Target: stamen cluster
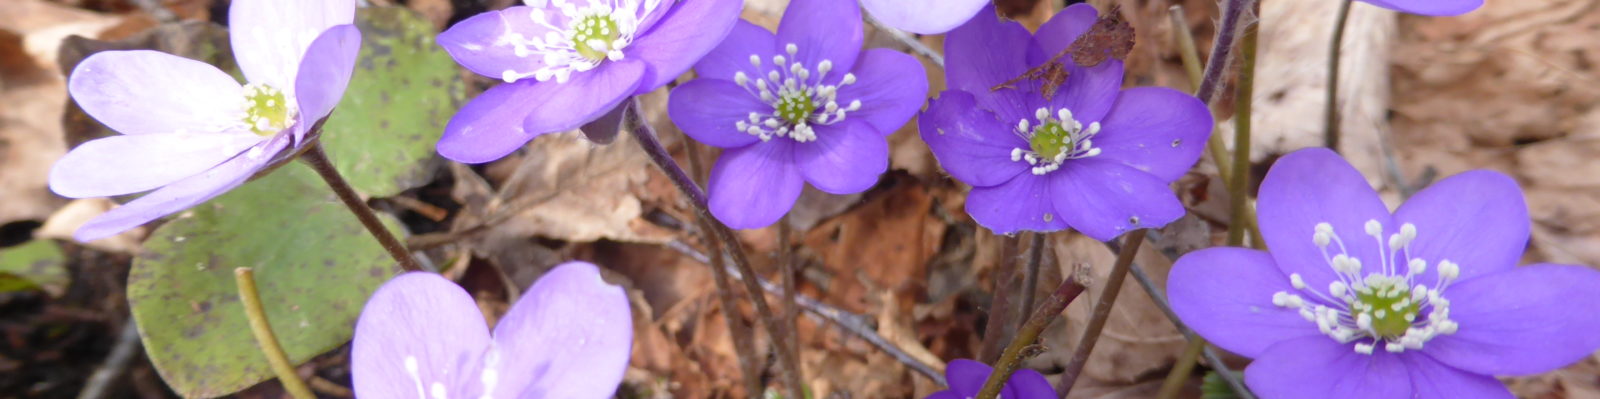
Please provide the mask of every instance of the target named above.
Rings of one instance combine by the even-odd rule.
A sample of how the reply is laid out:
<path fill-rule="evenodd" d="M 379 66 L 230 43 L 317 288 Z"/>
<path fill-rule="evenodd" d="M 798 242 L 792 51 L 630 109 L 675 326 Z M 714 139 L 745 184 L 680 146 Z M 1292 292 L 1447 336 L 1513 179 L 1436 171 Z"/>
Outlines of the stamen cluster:
<path fill-rule="evenodd" d="M 1057 109 L 1053 116 L 1049 109 L 1041 107 L 1035 111 L 1035 117 L 1039 124 L 1033 126 L 1027 118 L 1019 121 L 1015 132 L 1029 142 L 1030 149 L 1014 148 L 1011 154 L 1012 161 L 1025 161 L 1034 166 L 1031 170 L 1034 175 L 1043 175 L 1058 169 L 1065 160 L 1093 157 L 1101 153 L 1100 149 L 1094 147 L 1091 139 L 1100 131 L 1100 122 L 1094 122 L 1086 126 L 1074 119 L 1071 111 L 1065 108 Z"/>
<path fill-rule="evenodd" d="M 794 58 L 798 51 L 798 45 L 791 43 L 785 46 L 786 55 L 776 55 L 771 58 L 771 69 L 754 80 L 743 72 L 735 72 L 734 82 L 772 107 L 774 111 L 768 114 L 749 112 L 747 120 L 735 121 L 737 130 L 759 137 L 765 142 L 774 137 L 788 137 L 798 142 L 809 142 L 817 139 L 812 124 L 828 125 L 844 120 L 848 113 L 859 110 L 863 104 L 858 100 L 852 100 L 846 107 L 838 104 L 838 89 L 856 83 L 855 74 L 845 73 L 837 84 L 829 85 L 821 82 L 833 68 L 832 61 L 824 59 L 815 66 L 815 72 Z M 763 67 L 764 62 L 761 56 L 752 54 L 749 59 L 751 65 L 759 69 Z"/>
<path fill-rule="evenodd" d="M 296 107 L 291 107 L 286 94 L 281 90 L 266 84 L 253 83 L 245 86 L 243 90 L 244 96 L 242 104 L 245 114 L 243 121 L 256 134 L 264 136 L 271 136 L 290 126 L 296 119 L 298 113 Z"/>
<path fill-rule="evenodd" d="M 624 50 L 632 43 L 642 21 L 658 8 L 662 0 L 585 0 L 586 5 L 580 8 L 575 4 L 577 0 L 549 0 L 551 4 L 562 13 L 560 20 L 567 21 L 567 27 L 554 26 L 544 9 L 533 8 L 528 16 L 534 24 L 549 30 L 545 35 L 531 38 L 510 30 L 498 38 L 495 45 L 512 45 L 517 57 L 539 56 L 538 68 L 528 72 L 508 68 L 502 72 L 502 79 L 508 83 L 531 77 L 541 82 L 555 79 L 559 84 L 568 81 L 572 73 L 592 70 L 605 60 L 618 61 L 625 58 Z"/>

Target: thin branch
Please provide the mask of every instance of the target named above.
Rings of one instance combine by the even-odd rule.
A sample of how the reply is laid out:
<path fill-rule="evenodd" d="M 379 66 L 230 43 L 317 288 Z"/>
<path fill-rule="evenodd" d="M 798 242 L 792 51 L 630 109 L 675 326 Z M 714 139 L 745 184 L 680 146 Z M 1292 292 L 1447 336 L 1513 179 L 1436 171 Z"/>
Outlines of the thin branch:
<path fill-rule="evenodd" d="M 929 60 L 941 68 L 945 66 L 944 56 L 930 47 L 923 43 L 911 34 L 886 25 L 877 20 L 870 15 L 871 14 L 862 14 L 868 22 L 881 32 L 887 34 L 896 41 L 908 47 L 911 52 L 921 56 Z"/>
<path fill-rule="evenodd" d="M 1017 337 L 1007 347 L 975 398 L 980 399 L 994 399 L 998 397 L 1002 388 L 1031 352 L 1036 354 L 1038 347 L 1034 344 L 1040 335 L 1060 314 L 1066 307 L 1084 291 L 1085 287 L 1078 275 L 1066 277 L 1049 298 L 1028 318 L 1026 323 L 1020 328 Z"/>
<path fill-rule="evenodd" d="M 742 376 L 749 396 L 760 395 L 763 391 L 758 367 L 755 358 L 754 340 L 749 329 L 744 325 L 724 262 L 725 256 L 714 257 L 710 262 L 718 296 L 724 313 L 724 318 L 737 351 L 736 356 L 740 364 Z M 690 169 L 696 181 L 702 181 L 705 177 L 699 152 L 699 144 L 690 142 L 686 146 Z M 706 220 L 698 219 L 701 231 L 708 233 L 702 235 L 712 253 L 722 254 L 722 245 L 713 234 L 709 234 L 712 228 Z"/>
<path fill-rule="evenodd" d="M 1024 269 L 1025 273 L 1021 293 L 1020 310 L 1019 315 L 1031 315 L 1033 310 L 1035 292 L 1038 286 L 1038 281 L 1043 255 L 1046 248 L 1046 238 L 1048 233 L 1032 233 L 1028 260 Z"/>
<path fill-rule="evenodd" d="M 370 207 L 343 178 L 329 159 L 323 149 L 320 140 L 314 140 L 307 144 L 308 149 L 300 156 L 328 185 L 334 192 L 340 201 L 356 216 L 359 221 L 401 267 L 407 271 L 419 271 L 423 269 L 409 251 L 408 247 L 394 236 L 381 221 Z M 316 128 L 320 131 L 320 121 Z"/>
<path fill-rule="evenodd" d="M 1019 265 L 1020 237 L 1016 235 L 1002 237 L 1001 259 L 993 281 L 994 285 L 992 290 L 987 322 L 980 347 L 978 361 L 991 364 L 999 358 L 1005 342 L 1009 342 L 1013 324 L 1012 320 L 1021 318 L 1015 316 L 1010 294 L 1012 284 L 1016 277 Z"/>
<path fill-rule="evenodd" d="M 130 317 L 124 325 L 118 336 L 117 342 L 105 361 L 88 379 L 84 384 L 84 388 L 79 392 L 78 399 L 98 399 L 107 397 L 114 381 L 126 371 L 128 365 L 140 351 L 141 345 L 140 335 L 136 325 Z"/>
<path fill-rule="evenodd" d="M 1324 145 L 1336 153 L 1340 151 L 1341 132 L 1340 127 L 1340 116 L 1338 112 L 1338 94 L 1339 78 L 1342 43 L 1353 0 L 1343 0 L 1338 11 L 1329 51 L 1328 70 L 1325 104 L 1325 116 Z"/>
<path fill-rule="evenodd" d="M 1138 229 L 1126 234 L 1124 239 L 1125 243 L 1116 260 L 1108 277 L 1102 286 L 1100 295 L 1093 307 L 1090 319 L 1071 359 L 1063 371 L 1059 388 L 1059 395 L 1063 398 L 1067 397 L 1086 364 L 1101 333 L 1110 316 L 1111 310 L 1117 298 L 1128 271 L 1139 248 L 1142 244 L 1147 233 L 1147 229 Z"/>
<path fill-rule="evenodd" d="M 292 363 L 289 361 L 272 329 L 260 299 L 251 268 L 242 267 L 234 269 L 239 297 L 243 306 L 252 332 L 263 354 L 285 390 L 296 399 L 315 399 L 316 397 L 294 370 Z"/>

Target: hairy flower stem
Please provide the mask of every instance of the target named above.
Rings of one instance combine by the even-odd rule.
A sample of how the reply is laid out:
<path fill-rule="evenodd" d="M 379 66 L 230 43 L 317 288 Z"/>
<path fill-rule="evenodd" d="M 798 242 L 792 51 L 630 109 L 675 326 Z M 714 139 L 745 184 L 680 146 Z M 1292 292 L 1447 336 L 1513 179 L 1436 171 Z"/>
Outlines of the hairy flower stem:
<path fill-rule="evenodd" d="M 1109 317 L 1113 306 L 1135 257 L 1147 234 L 1147 229 L 1138 229 L 1126 234 L 1123 245 L 1109 275 L 1101 287 L 1101 293 L 1093 307 L 1090 319 L 1072 357 L 1062 373 L 1059 388 L 1059 395 L 1063 398 L 1067 397 L 1086 364 Z"/>
<path fill-rule="evenodd" d="M 1229 186 L 1232 214 L 1228 237 L 1228 245 L 1237 247 L 1244 245 L 1245 227 L 1251 218 L 1247 218 L 1246 211 L 1248 204 L 1249 177 L 1252 119 L 1252 102 L 1258 30 L 1259 24 L 1251 23 L 1246 26 L 1240 49 L 1240 65 L 1235 98 L 1235 147 L 1232 170 L 1233 176 Z M 1253 240 L 1260 241 L 1262 237 L 1256 236 Z"/>
<path fill-rule="evenodd" d="M 1224 0 L 1221 11 L 1222 15 L 1218 27 L 1218 32 L 1210 53 L 1209 61 L 1205 69 L 1196 92 L 1196 97 L 1208 104 L 1212 102 L 1219 88 L 1224 82 L 1224 75 L 1235 41 L 1241 32 L 1241 26 L 1248 12 L 1256 4 L 1255 0 Z"/>
<path fill-rule="evenodd" d="M 328 185 L 340 200 L 357 218 L 360 222 L 402 268 L 407 271 L 421 271 L 422 267 L 411 255 L 408 248 L 390 232 L 367 204 L 342 177 L 327 157 L 319 140 L 313 140 L 305 146 L 309 147 L 300 156 Z"/>
<path fill-rule="evenodd" d="M 1013 306 L 1010 295 L 1012 283 L 1015 279 L 1019 265 L 1020 235 L 1002 236 L 1002 244 L 1000 261 L 994 277 L 989 311 L 982 342 L 980 347 L 978 361 L 986 363 L 994 363 L 999 357 L 1013 330 Z"/>
<path fill-rule="evenodd" d="M 1338 10 L 1329 50 L 1328 71 L 1325 104 L 1325 119 L 1324 142 L 1325 146 L 1336 153 L 1340 151 L 1341 134 L 1340 129 L 1340 115 L 1338 115 L 1338 96 L 1339 76 L 1342 42 L 1353 0 L 1343 0 Z"/>
<path fill-rule="evenodd" d="M 1025 273 L 1021 293 L 1020 310 L 1019 315 L 1028 315 L 1032 314 L 1035 298 L 1035 292 L 1038 286 L 1038 282 L 1043 255 L 1045 249 L 1047 233 L 1036 233 L 1032 234 L 1028 261 L 1024 269 Z"/>
<path fill-rule="evenodd" d="M 1052 294 L 1035 310 L 1019 330 L 1017 336 L 1005 349 L 976 398 L 981 399 L 996 399 L 1004 385 L 1027 357 L 1037 353 L 1034 343 L 1042 332 L 1050 325 L 1071 302 L 1086 289 L 1076 275 L 1065 278 Z"/>
<path fill-rule="evenodd" d="M 295 399 L 315 399 L 316 397 L 297 374 L 280 345 L 271 327 L 257 290 L 252 269 L 247 267 L 235 268 L 235 279 L 240 300 L 245 310 L 249 325 L 260 349 L 285 390 Z"/>
<path fill-rule="evenodd" d="M 730 229 L 711 215 L 706 194 L 673 159 L 668 151 L 657 138 L 653 128 L 645 121 L 639 110 L 640 104 L 635 100 L 626 110 L 625 123 L 629 131 L 651 159 L 668 177 L 671 182 L 688 198 L 698 217 L 710 227 L 709 234 L 717 237 L 726 247 L 740 273 L 747 276 L 756 276 L 737 238 Z M 783 367 L 783 374 L 792 398 L 805 398 L 797 354 L 788 343 L 792 338 L 791 332 L 783 328 L 781 321 L 769 306 L 759 284 L 753 279 L 741 279 L 756 309 L 773 340 L 779 360 Z"/>
<path fill-rule="evenodd" d="M 697 218 L 697 222 L 706 241 L 708 252 L 718 255 L 709 258 L 718 296 L 724 313 L 724 318 L 736 349 L 736 355 L 747 391 L 747 396 L 755 396 L 763 392 L 757 362 L 753 357 L 755 353 L 754 344 L 748 328 L 742 323 L 742 319 L 728 274 L 725 268 L 722 245 L 711 232 L 712 228 L 709 221 L 703 218 Z M 690 169 L 696 182 L 703 182 L 706 177 L 701 163 L 699 143 L 689 142 L 686 146 Z"/>
<path fill-rule="evenodd" d="M 1192 88 L 1198 92 L 1201 83 L 1202 69 L 1198 56 L 1197 46 L 1194 41 L 1190 28 L 1186 21 L 1184 8 L 1180 5 L 1175 5 L 1169 8 L 1170 21 L 1173 25 L 1174 38 L 1179 48 L 1180 56 L 1192 83 Z M 1225 143 L 1220 135 L 1213 134 L 1208 137 L 1206 152 L 1215 164 L 1220 179 L 1225 187 L 1232 187 L 1233 175 L 1231 165 L 1225 161 L 1227 152 Z M 1252 237 L 1260 237 L 1253 204 L 1244 209 L 1249 223 L 1246 227 Z"/>
<path fill-rule="evenodd" d="M 786 213 L 778 222 L 778 246 L 779 251 L 777 261 L 779 267 L 783 289 L 784 310 L 781 316 L 784 327 L 792 332 L 798 331 L 798 324 L 797 317 L 799 313 L 799 309 L 796 303 L 796 289 L 798 276 L 795 272 L 795 256 L 793 252 L 793 230 L 789 223 L 789 218 Z M 798 355 L 800 349 L 797 337 L 788 341 L 791 346 L 790 351 Z"/>

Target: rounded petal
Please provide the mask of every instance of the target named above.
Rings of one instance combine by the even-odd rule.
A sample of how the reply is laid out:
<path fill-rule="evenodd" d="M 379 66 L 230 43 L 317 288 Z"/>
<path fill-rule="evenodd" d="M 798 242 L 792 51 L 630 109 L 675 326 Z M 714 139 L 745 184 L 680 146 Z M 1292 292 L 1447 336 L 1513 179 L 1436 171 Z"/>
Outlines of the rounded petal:
<path fill-rule="evenodd" d="M 742 0 L 694 0 L 662 3 L 675 5 L 646 32 L 639 35 L 626 50 L 626 56 L 644 61 L 649 67 L 634 94 L 642 94 L 663 86 L 681 75 L 726 38 L 734 28 L 736 22 L 740 22 L 739 15 L 742 5 Z"/>
<path fill-rule="evenodd" d="M 750 79 L 757 79 L 766 75 L 766 71 L 771 69 L 772 56 L 779 54 L 774 33 L 747 21 L 739 20 L 734 26 L 731 33 L 719 44 L 696 63 L 694 68 L 699 80 L 714 79 L 733 81 L 737 72 L 744 72 Z M 754 66 L 749 58 L 755 55 L 763 67 Z"/>
<path fill-rule="evenodd" d="M 1490 376 L 1470 373 L 1450 367 L 1427 356 L 1401 356 L 1408 370 L 1416 399 L 1456 399 L 1463 398 L 1486 399 L 1513 399 L 1513 395 L 1500 381 Z"/>
<path fill-rule="evenodd" d="M 993 369 L 989 366 L 980 362 L 968 359 L 955 359 L 948 364 L 945 372 L 947 381 L 951 391 L 965 397 L 975 397 Z"/>
<path fill-rule="evenodd" d="M 1068 161 L 1058 170 L 1050 173 L 1050 197 L 1059 215 L 1071 228 L 1100 241 L 1110 241 L 1126 232 L 1141 228 L 1159 228 L 1183 216 L 1185 211 L 1166 181 L 1114 161 L 1089 158 Z"/>
<path fill-rule="evenodd" d="M 1116 102 L 1121 89 L 1124 68 L 1121 60 L 1110 59 L 1094 67 L 1082 67 L 1074 64 L 1067 66 L 1069 73 L 1064 83 L 1047 104 L 1053 109 L 1070 109 L 1073 113 L 1073 117 L 1078 121 L 1086 124 L 1104 119 Z"/>
<path fill-rule="evenodd" d="M 708 183 L 709 208 L 715 217 L 730 227 L 738 229 L 750 229 L 766 227 L 777 221 L 791 209 L 804 187 L 804 181 L 799 171 L 793 163 L 793 141 L 786 139 L 776 139 L 740 148 L 726 150 L 713 166 Z"/>
<path fill-rule="evenodd" d="M 1300 273 L 1310 287 L 1324 288 L 1337 278 L 1322 251 L 1313 240 L 1316 224 L 1325 222 L 1330 224 L 1352 256 L 1375 268 L 1379 264 L 1377 240 L 1365 234 L 1365 223 L 1374 219 L 1392 231 L 1400 226 L 1393 225 L 1388 209 L 1362 175 L 1336 153 L 1323 148 L 1310 148 L 1291 153 L 1277 160 L 1261 183 L 1258 199 L 1258 218 L 1262 235 L 1277 265 L 1285 274 Z M 1336 244 L 1329 247 L 1330 255 L 1339 249 Z"/>
<path fill-rule="evenodd" d="M 523 129 L 535 135 L 572 130 L 601 117 L 632 95 L 648 68 L 643 62 L 615 62 L 603 64 L 597 69 L 581 73 L 575 73 L 569 81 L 562 83 L 552 81 L 535 83 L 518 101 L 528 101 L 539 103 L 528 114 L 523 123 Z"/>
<path fill-rule="evenodd" d="M 853 0 L 805 0 L 790 2 L 783 15 L 776 36 L 776 45 L 780 50 L 791 44 L 797 45 L 797 53 L 789 58 L 790 63 L 801 62 L 806 67 L 814 70 L 817 65 L 825 60 L 831 62 L 833 69 L 828 73 L 818 77 L 819 81 L 836 82 L 846 73 L 852 70 L 862 49 L 864 34 L 860 9 Z"/>
<path fill-rule="evenodd" d="M 1214 125 L 1211 113 L 1203 103 L 1191 95 L 1167 88 L 1157 87 L 1143 87 L 1125 90 L 1118 97 L 1110 113 L 1101 123 L 1101 132 L 1093 137 L 1093 145 L 1103 151 L 1096 158 L 1115 160 L 1168 182 L 1175 181 L 1189 170 L 1199 158 Z"/>
<path fill-rule="evenodd" d="M 1446 289 L 1443 296 L 1450 301 L 1449 318 L 1460 325 L 1454 334 L 1438 336 L 1424 345 L 1423 352 L 1444 363 L 1473 373 L 1499 375 L 1522 375 L 1546 372 L 1582 360 L 1600 347 L 1600 313 L 1593 311 L 1600 308 L 1600 273 L 1587 267 L 1543 264 L 1495 272 L 1453 284 Z"/>
<path fill-rule="evenodd" d="M 794 144 L 794 161 L 806 181 L 819 190 L 834 194 L 849 194 L 865 191 L 877 183 L 881 174 L 889 167 L 889 148 L 887 140 L 875 128 L 864 122 L 847 120 L 837 124 L 813 126 L 818 140 Z"/>
<path fill-rule="evenodd" d="M 250 82 L 267 84 L 285 90 L 294 87 L 299 66 L 314 40 L 331 27 L 354 23 L 355 0 L 236 0 L 231 3 L 229 14 L 229 27 L 231 47 L 240 68 Z"/>
<path fill-rule="evenodd" d="M 197 61 L 149 50 L 107 51 L 93 54 L 78 65 L 71 74 L 68 84 L 69 93 L 84 111 L 111 129 L 123 134 L 155 134 L 217 132 L 244 125 L 242 103 L 244 98 L 241 85 L 232 77 L 213 66 Z"/>
<path fill-rule="evenodd" d="M 1361 0 L 1367 3 L 1392 10 L 1414 14 L 1432 16 L 1453 16 L 1465 14 L 1479 8 L 1484 4 L 1484 0 Z"/>
<path fill-rule="evenodd" d="M 1098 19 L 1098 12 L 1092 5 L 1085 3 L 1080 3 L 1065 7 L 1039 28 L 1035 34 L 1034 39 L 1046 57 L 1052 57 L 1066 49 L 1082 35 L 1087 32 Z"/>
<path fill-rule="evenodd" d="M 945 33 L 974 17 L 989 1 L 977 0 L 861 0 L 862 5 L 873 17 L 887 25 L 905 31 L 927 35 Z"/>
<path fill-rule="evenodd" d="M 975 187 L 969 192 L 965 209 L 978 224 L 990 229 L 996 234 L 1011 234 L 1022 231 L 1049 232 L 1059 231 L 1068 228 L 1067 224 L 1054 208 L 1050 195 L 1049 179 L 1025 173 L 1021 174 L 1002 184 L 990 187 Z"/>
<path fill-rule="evenodd" d="M 495 346 L 484 360 L 499 378 L 493 398 L 611 398 L 621 382 L 631 353 L 633 329 L 628 299 L 623 288 L 605 283 L 596 265 L 580 262 L 567 262 L 549 271 L 535 283 L 499 322 L 494 331 Z"/>
<path fill-rule="evenodd" d="M 1406 364 L 1396 355 L 1380 350 L 1370 355 L 1358 354 L 1351 349 L 1352 344 L 1339 344 L 1326 336 L 1301 338 L 1277 343 L 1270 347 L 1245 370 L 1245 382 L 1259 397 L 1268 398 L 1410 398 L 1413 392 Z"/>
<path fill-rule="evenodd" d="M 715 79 L 695 79 L 671 90 L 668 101 L 668 117 L 686 134 L 697 141 L 720 148 L 734 148 L 746 146 L 759 141 L 759 137 L 739 130 L 737 124 L 741 121 L 748 122 L 748 116 L 751 112 L 767 115 L 774 111 L 772 107 L 733 82 Z"/>
<path fill-rule="evenodd" d="M 1014 395 L 1006 397 L 1028 399 L 1053 399 L 1058 397 L 1052 386 L 1041 373 L 1031 369 L 1019 369 L 1013 373 L 1007 383 L 1006 389 L 1013 391 Z"/>
<path fill-rule="evenodd" d="M 351 348 L 351 369 L 354 392 L 361 397 L 416 397 L 420 386 L 430 387 L 435 383 L 453 387 L 469 376 L 460 376 L 461 370 L 473 368 L 490 342 L 490 334 L 476 303 L 461 287 L 437 274 L 421 272 L 401 274 L 381 286 L 365 305 L 357 322 Z"/>
<path fill-rule="evenodd" d="M 1395 223 L 1415 224 L 1418 236 L 1408 248 L 1412 257 L 1426 260 L 1430 265 L 1417 281 L 1432 282 L 1437 280 L 1437 262 L 1447 259 L 1460 265 L 1460 280 L 1515 267 L 1529 242 L 1531 224 L 1527 206 L 1520 189 L 1512 178 L 1494 171 L 1476 170 L 1459 174 L 1437 182 L 1413 196 L 1394 213 Z"/>
<path fill-rule="evenodd" d="M 299 67 L 299 73 L 296 77 L 295 90 L 300 112 L 300 120 L 295 132 L 297 142 L 302 139 L 307 130 L 319 120 L 323 119 L 339 104 L 348 85 L 362 44 L 361 33 L 354 25 L 340 25 L 329 29 L 313 41 Z"/>
<path fill-rule="evenodd" d="M 1240 355 L 1253 358 L 1259 357 L 1273 344 L 1304 337 L 1322 337 L 1315 324 L 1302 318 L 1296 310 L 1275 306 L 1271 301 L 1276 292 L 1295 292 L 1288 279 L 1273 263 L 1271 256 L 1265 252 L 1245 248 L 1215 247 L 1184 254 L 1173 266 L 1167 279 L 1167 291 L 1173 312 L 1191 329 L 1217 346 Z"/>
<path fill-rule="evenodd" d="M 265 139 L 245 130 L 223 133 L 191 133 L 120 135 L 91 140 L 75 148 L 58 161 L 51 169 L 49 178 L 51 190 L 60 195 L 71 198 L 82 198 L 112 196 L 152 190 L 193 175 L 199 174 L 232 158 Z"/>
<path fill-rule="evenodd" d="M 542 58 L 537 56 L 519 56 L 517 50 L 520 43 L 506 38 L 541 38 L 550 33 L 559 33 L 542 24 L 533 22 L 534 8 L 526 6 L 516 6 L 508 8 L 481 13 L 456 23 L 438 35 L 436 41 L 459 64 L 477 74 L 497 79 L 504 79 L 509 71 L 523 73 L 543 68 L 545 65 Z M 549 26 L 564 26 L 568 23 L 563 12 L 541 11 Z"/>
<path fill-rule="evenodd" d="M 87 242 L 115 235 L 161 217 L 183 210 L 206 201 L 244 183 L 258 171 L 276 159 L 277 154 L 290 146 L 290 138 L 286 135 L 277 135 L 210 169 L 177 181 L 109 211 L 85 223 L 73 234 L 76 241 Z"/>
<path fill-rule="evenodd" d="M 923 399 L 966 399 L 972 397 L 971 395 L 965 396 L 959 394 L 952 390 L 936 391 Z"/>
<path fill-rule="evenodd" d="M 842 106 L 846 106 L 857 100 L 861 101 L 861 109 L 849 113 L 847 117 L 867 121 L 884 135 L 892 134 L 907 122 L 922 106 L 928 94 L 928 83 L 922 64 L 910 55 L 887 49 L 872 49 L 863 52 L 852 71 L 858 82 L 839 88 L 837 102 Z"/>
<path fill-rule="evenodd" d="M 530 140 L 547 132 L 530 132 L 524 129 L 523 122 L 531 111 L 542 103 L 530 99 L 537 81 L 529 80 L 502 84 L 489 89 L 470 101 L 451 117 L 437 146 L 437 151 L 446 158 L 463 163 L 484 163 L 496 160 L 520 148 Z"/>
<path fill-rule="evenodd" d="M 942 93 L 917 120 L 921 136 L 947 173 L 956 179 L 976 187 L 994 186 L 1007 182 L 1031 169 L 1028 164 L 1010 158 L 1012 150 L 1029 148 L 1029 144 L 1013 132 L 1013 128 L 999 123 L 990 112 L 977 108 L 974 97 L 966 92 L 951 90 Z"/>
<path fill-rule="evenodd" d="M 1002 122 L 1010 124 L 1033 117 L 1034 104 L 1041 101 L 1035 90 L 1038 85 L 1030 80 L 1013 83 L 1014 88 L 992 89 L 1018 77 L 1028 70 L 1027 57 L 1030 52 L 1037 52 L 1028 30 L 1019 23 L 1012 21 L 1002 21 L 994 14 L 992 6 L 986 6 L 977 16 L 947 34 L 943 53 L 951 55 L 946 58 L 946 79 L 949 87 L 972 93 L 980 107 L 995 112 Z"/>

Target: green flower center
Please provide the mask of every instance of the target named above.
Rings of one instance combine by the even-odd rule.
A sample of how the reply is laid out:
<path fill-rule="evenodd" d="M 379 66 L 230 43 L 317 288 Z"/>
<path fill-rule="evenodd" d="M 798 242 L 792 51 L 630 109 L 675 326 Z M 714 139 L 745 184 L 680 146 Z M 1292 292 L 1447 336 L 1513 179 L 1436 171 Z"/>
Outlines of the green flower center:
<path fill-rule="evenodd" d="M 1067 149 L 1075 147 L 1070 133 L 1060 122 L 1052 121 L 1036 127 L 1029 141 L 1031 150 L 1040 158 L 1047 159 L 1054 159 Z"/>
<path fill-rule="evenodd" d="M 1346 299 L 1353 315 L 1358 318 L 1370 317 L 1372 329 L 1381 337 L 1392 338 L 1403 336 L 1412 325 L 1418 314 L 1422 303 L 1411 300 L 1411 289 L 1403 277 L 1375 275 L 1369 275 L 1366 286 L 1354 290 L 1354 300 Z"/>
<path fill-rule="evenodd" d="M 573 27 L 573 34 L 572 41 L 578 54 L 590 60 L 597 61 L 605 59 L 613 48 L 613 41 L 618 38 L 620 31 L 617 23 L 610 15 L 597 14 L 581 17 Z"/>
<path fill-rule="evenodd" d="M 776 112 L 779 117 L 791 124 L 800 124 L 808 119 L 815 111 L 817 107 L 811 95 L 803 92 L 794 92 L 783 96 L 776 106 Z"/>
<path fill-rule="evenodd" d="M 288 127 L 293 121 L 295 115 L 294 111 L 289 105 L 287 97 L 283 91 L 266 84 L 251 84 L 244 87 L 246 113 L 244 121 L 256 134 L 264 136 L 271 136 Z"/>

